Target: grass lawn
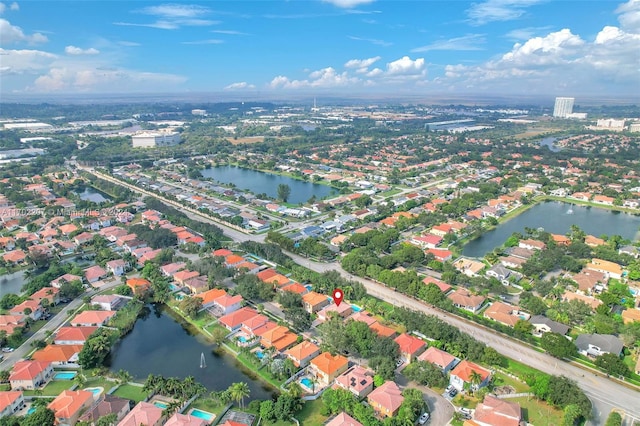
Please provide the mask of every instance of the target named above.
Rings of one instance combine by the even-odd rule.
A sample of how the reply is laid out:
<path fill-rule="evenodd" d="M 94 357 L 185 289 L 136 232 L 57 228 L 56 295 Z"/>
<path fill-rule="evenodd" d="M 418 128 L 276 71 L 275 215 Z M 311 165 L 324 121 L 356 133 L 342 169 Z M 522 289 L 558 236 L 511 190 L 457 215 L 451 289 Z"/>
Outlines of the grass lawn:
<path fill-rule="evenodd" d="M 534 376 L 541 373 L 539 371 L 533 368 L 526 365 L 513 360 L 514 359 L 507 358 L 508 367 L 505 369 L 508 371 L 524 380 L 529 374 Z"/>
<path fill-rule="evenodd" d="M 563 416 L 563 412 L 553 407 L 546 403 L 535 398 L 519 397 L 521 398 L 512 398 L 507 401 L 520 403 L 522 410 L 524 419 L 529 423 L 538 426 L 556 426 L 562 423 Z"/>
<path fill-rule="evenodd" d="M 273 378 L 266 368 L 258 370 L 258 366 L 255 364 L 244 355 L 239 353 L 236 357 L 238 361 L 253 372 L 254 372 L 263 380 L 267 382 L 273 386 L 278 390 L 285 380 L 277 380 Z M 256 357 L 252 354 L 248 356 Z"/>
<path fill-rule="evenodd" d="M 465 395 L 459 394 L 452 401 L 455 406 L 463 407 L 466 408 L 475 409 L 479 402 L 480 402 L 477 398 Z"/>
<path fill-rule="evenodd" d="M 58 396 L 63 390 L 67 390 L 71 388 L 75 383 L 71 380 L 61 380 L 59 381 L 50 381 L 45 387 L 42 391 L 42 396 Z M 34 390 L 28 390 L 23 392 L 25 396 L 31 395 L 31 396 L 39 394 Z"/>
<path fill-rule="evenodd" d="M 530 388 L 528 385 L 501 373 L 495 373 L 494 378 L 494 386 L 504 386 L 508 385 L 514 388 L 516 393 L 527 392 Z"/>
<path fill-rule="evenodd" d="M 87 380 L 85 386 L 84 384 L 84 388 L 98 387 L 102 387 L 103 388 L 105 393 L 109 391 L 113 387 L 117 386 L 117 383 L 113 381 L 109 381 L 104 379 L 105 378 L 97 377 L 96 378 L 92 378 Z"/>
<path fill-rule="evenodd" d="M 135 386 L 128 384 L 124 384 L 119 387 L 113 394 L 113 395 L 127 399 L 133 400 L 137 402 L 144 400 L 147 396 L 146 392 L 143 392 L 142 387 Z"/>
<path fill-rule="evenodd" d="M 297 413 L 295 417 L 299 421 L 301 425 L 320 426 L 324 424 L 328 417 L 321 414 L 322 409 L 324 404 L 323 405 L 322 399 L 318 399 L 314 401 L 306 401 L 301 411 Z"/>

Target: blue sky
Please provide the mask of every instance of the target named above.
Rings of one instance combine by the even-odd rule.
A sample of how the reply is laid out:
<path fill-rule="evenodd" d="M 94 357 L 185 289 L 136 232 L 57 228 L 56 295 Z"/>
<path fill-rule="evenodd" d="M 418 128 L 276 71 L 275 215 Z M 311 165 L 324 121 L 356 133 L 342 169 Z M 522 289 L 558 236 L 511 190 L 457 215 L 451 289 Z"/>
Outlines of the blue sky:
<path fill-rule="evenodd" d="M 191 2 L 103 1 L 0 2 L 0 94 L 172 92 L 221 92 L 251 94 L 337 94 L 443 94 L 542 95 L 607 97 L 640 95 L 640 0 L 610 1 L 498 0 L 458 1 L 346 0 L 236 1 Z"/>

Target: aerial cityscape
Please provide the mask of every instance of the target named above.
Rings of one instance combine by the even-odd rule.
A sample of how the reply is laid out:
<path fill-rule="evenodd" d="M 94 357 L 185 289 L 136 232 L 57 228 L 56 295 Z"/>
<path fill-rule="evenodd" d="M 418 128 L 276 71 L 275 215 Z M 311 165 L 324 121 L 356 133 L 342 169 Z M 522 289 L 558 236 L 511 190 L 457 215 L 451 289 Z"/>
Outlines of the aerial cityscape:
<path fill-rule="evenodd" d="M 435 2 L 355 0 L 275 1 L 261 2 L 0 2 L 0 426 L 260 426 L 445 426 L 640 426 L 640 2 L 557 2 L 502 0 Z"/>

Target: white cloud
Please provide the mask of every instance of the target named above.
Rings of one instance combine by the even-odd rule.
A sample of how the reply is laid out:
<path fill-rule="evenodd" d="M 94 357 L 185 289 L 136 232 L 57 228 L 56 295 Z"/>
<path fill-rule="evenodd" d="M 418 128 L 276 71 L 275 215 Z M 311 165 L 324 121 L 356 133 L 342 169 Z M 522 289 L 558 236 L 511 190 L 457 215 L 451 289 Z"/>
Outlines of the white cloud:
<path fill-rule="evenodd" d="M 24 42 L 31 44 L 35 44 L 47 42 L 48 40 L 46 36 L 37 32 L 30 35 L 25 34 L 20 27 L 12 25 L 9 21 L 0 18 L 0 40 L 2 40 L 3 44 L 12 44 Z"/>
<path fill-rule="evenodd" d="M 21 50 L 12 50 L 0 48 L 0 54 L 2 58 L 2 75 L 15 74 L 22 74 L 37 73 L 49 67 L 59 56 L 47 52 L 36 50 L 29 50 L 25 49 Z"/>
<path fill-rule="evenodd" d="M 487 0 L 480 3 L 473 3 L 471 7 L 466 11 L 471 23 L 477 25 L 482 25 L 496 21 L 506 21 L 518 19 L 526 13 L 526 8 L 530 7 L 539 3 L 545 0 Z"/>
<path fill-rule="evenodd" d="M 182 42 L 182 44 L 189 45 L 202 45 L 221 44 L 225 42 L 223 40 L 215 39 L 204 39 L 206 40 L 188 41 Z"/>
<path fill-rule="evenodd" d="M 423 75 L 426 73 L 426 69 L 425 62 L 424 58 L 417 58 L 414 62 L 409 56 L 405 56 L 397 60 L 387 63 L 387 75 Z"/>
<path fill-rule="evenodd" d="M 464 51 L 470 51 L 481 50 L 485 49 L 480 45 L 484 45 L 486 41 L 484 35 L 480 34 L 469 34 L 464 36 L 436 41 L 428 45 L 412 49 L 411 52 L 423 52 L 435 50 Z"/>
<path fill-rule="evenodd" d="M 70 45 L 65 47 L 65 53 L 69 55 L 96 55 L 100 53 L 100 51 L 94 48 L 83 49 L 75 46 Z"/>
<path fill-rule="evenodd" d="M 622 28 L 628 31 L 633 32 L 640 33 L 640 0 L 629 0 L 628 2 L 621 5 L 615 10 L 619 15 L 618 19 L 620 23 Z"/>
<path fill-rule="evenodd" d="M 337 7 L 344 8 L 353 8 L 361 5 L 368 4 L 372 3 L 375 0 L 323 0 L 324 2 L 332 4 Z"/>
<path fill-rule="evenodd" d="M 520 41 L 527 40 L 534 37 L 542 32 L 550 31 L 551 27 L 549 26 L 542 27 L 528 27 L 516 29 L 510 31 L 504 36 L 507 38 L 516 41 Z"/>
<path fill-rule="evenodd" d="M 16 2 L 12 2 L 10 6 L 10 10 L 13 11 L 18 11 L 19 9 L 19 4 Z"/>
<path fill-rule="evenodd" d="M 582 47 L 585 43 L 579 36 L 572 34 L 569 29 L 564 29 L 560 31 L 551 33 L 544 37 L 535 37 L 522 44 L 516 43 L 511 52 L 507 53 L 503 56 L 502 60 L 506 62 L 512 62 L 515 66 L 542 65 L 556 64 L 567 61 L 580 56 Z"/>
<path fill-rule="evenodd" d="M 157 18 L 156 22 L 147 23 L 114 22 L 114 25 L 127 26 L 135 26 L 169 30 L 176 30 L 183 26 L 208 26 L 221 23 L 220 22 L 201 18 L 212 11 L 205 6 L 182 4 L 162 4 L 164 5 L 152 6 L 147 7 L 134 11 L 138 13 L 153 16 Z"/>
<path fill-rule="evenodd" d="M 311 72 L 308 79 L 300 80 L 291 80 L 287 77 L 283 76 L 277 76 L 269 84 L 271 88 L 276 89 L 280 88 L 285 89 L 318 88 L 331 88 L 349 86 L 357 84 L 361 81 L 356 77 L 350 77 L 347 72 L 339 73 L 332 67 L 328 67 L 323 69 Z"/>
<path fill-rule="evenodd" d="M 366 59 L 354 59 L 347 61 L 344 65 L 345 68 L 351 69 L 355 68 L 356 69 L 367 68 L 373 64 L 374 63 L 380 60 L 382 58 L 379 56 L 378 56 Z"/>
<path fill-rule="evenodd" d="M 232 35 L 250 35 L 247 33 L 234 30 L 211 30 L 210 32 L 219 34 Z"/>
<path fill-rule="evenodd" d="M 238 83 L 233 83 L 225 87 L 224 90 L 246 90 L 255 89 L 255 85 L 245 82 L 236 82 Z"/>
<path fill-rule="evenodd" d="M 382 40 L 376 39 L 364 38 L 353 36 L 349 36 L 350 39 L 358 41 L 365 41 L 371 43 L 375 45 L 384 46 L 384 47 L 391 46 L 393 43 Z"/>
<path fill-rule="evenodd" d="M 50 69 L 48 73 L 37 78 L 32 85 L 28 87 L 27 91 L 40 93 L 59 92 L 90 92 L 94 93 L 109 92 L 137 92 L 153 90 L 162 90 L 168 86 L 175 86 L 185 82 L 187 78 L 177 75 L 146 72 L 125 69 L 93 68 L 58 67 Z"/>

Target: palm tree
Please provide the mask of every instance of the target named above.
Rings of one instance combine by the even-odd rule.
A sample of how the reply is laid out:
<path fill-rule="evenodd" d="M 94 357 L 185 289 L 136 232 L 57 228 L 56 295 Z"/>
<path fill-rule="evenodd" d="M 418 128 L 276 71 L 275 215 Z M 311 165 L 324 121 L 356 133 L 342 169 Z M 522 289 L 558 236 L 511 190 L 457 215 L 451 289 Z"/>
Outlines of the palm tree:
<path fill-rule="evenodd" d="M 294 398 L 298 398 L 302 396 L 303 392 L 303 390 L 301 386 L 297 381 L 293 381 L 289 386 L 288 389 L 288 394 Z"/>
<path fill-rule="evenodd" d="M 474 370 L 472 370 L 469 376 L 470 381 L 472 385 L 472 391 L 473 389 L 477 390 L 480 383 L 482 383 L 482 378 L 481 374 Z"/>
<path fill-rule="evenodd" d="M 123 369 L 121 369 L 116 373 L 118 380 L 118 382 L 121 384 L 127 383 L 132 380 L 132 378 L 131 374 L 127 371 Z"/>
<path fill-rule="evenodd" d="M 234 383 L 229 388 L 232 399 L 239 403 L 241 408 L 244 408 L 244 398 L 250 396 L 250 390 L 248 384 L 244 382 L 240 382 Z"/>
<path fill-rule="evenodd" d="M 85 386 L 86 382 L 87 381 L 85 376 L 83 374 L 79 373 L 80 374 L 76 374 L 74 378 L 74 383 L 78 386 L 76 387 L 81 388 Z"/>
<path fill-rule="evenodd" d="M 167 406 L 164 410 L 168 418 L 170 416 L 182 407 L 183 403 L 182 401 L 178 400 L 173 400 L 167 404 Z"/>

